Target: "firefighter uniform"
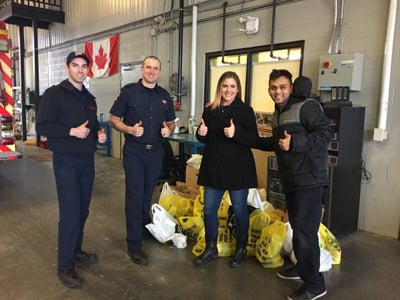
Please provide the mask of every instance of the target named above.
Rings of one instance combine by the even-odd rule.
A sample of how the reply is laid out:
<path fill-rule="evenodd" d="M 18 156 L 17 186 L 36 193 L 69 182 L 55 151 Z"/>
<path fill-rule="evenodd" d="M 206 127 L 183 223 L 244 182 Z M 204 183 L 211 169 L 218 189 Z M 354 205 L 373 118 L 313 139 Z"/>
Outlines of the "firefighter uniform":
<path fill-rule="evenodd" d="M 53 165 L 57 189 L 60 215 L 58 233 L 58 272 L 74 268 L 77 253 L 81 252 L 84 225 L 89 214 L 89 208 L 94 180 L 94 153 L 96 149 L 99 126 L 97 118 L 97 107 L 94 96 L 83 86 L 82 91 L 75 88 L 67 79 L 58 84 L 46 90 L 42 97 L 37 118 L 37 130 L 39 134 L 47 137 L 48 147 L 53 153 Z M 86 127 L 91 130 L 86 139 L 79 139 L 69 135 L 70 129 L 79 126 L 88 120 Z"/>
<path fill-rule="evenodd" d="M 126 228 L 127 234 L 126 236 L 128 251 L 133 251 L 142 248 L 142 238 L 144 226 L 151 222 L 150 215 L 150 207 L 153 191 L 161 172 L 164 153 L 162 143 L 165 141 L 160 132 L 164 122 L 172 122 L 175 118 L 175 113 L 171 97 L 167 91 L 158 85 L 153 88 L 147 88 L 140 81 L 137 83 L 132 83 L 125 86 L 121 89 L 110 111 L 111 115 L 121 118 L 126 125 L 131 126 L 141 122 L 144 129 L 143 136 L 137 137 L 129 134 L 125 134 L 125 142 L 123 148 L 123 163 L 125 174 L 125 200 Z"/>

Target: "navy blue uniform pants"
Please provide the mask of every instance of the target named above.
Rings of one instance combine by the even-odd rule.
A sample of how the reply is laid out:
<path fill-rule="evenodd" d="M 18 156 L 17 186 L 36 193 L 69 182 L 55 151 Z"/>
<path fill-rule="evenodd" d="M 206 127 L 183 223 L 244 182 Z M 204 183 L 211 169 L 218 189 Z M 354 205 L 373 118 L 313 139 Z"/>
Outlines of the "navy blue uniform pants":
<path fill-rule="evenodd" d="M 74 268 L 76 252 L 81 250 L 83 238 L 84 226 L 88 216 L 94 180 L 94 154 L 71 154 L 53 153 L 53 167 L 55 176 L 57 191 L 59 207 L 58 242 L 58 270 L 62 271 Z"/>
<path fill-rule="evenodd" d="M 123 153 L 123 163 L 125 174 L 125 204 L 126 226 L 127 235 L 126 237 L 128 250 L 135 250 L 142 247 L 142 239 L 144 226 L 151 222 L 150 213 L 150 208 L 152 195 L 158 179 L 161 173 L 164 152 L 161 143 L 152 149 L 145 149 L 144 145 L 127 141 L 124 146 Z"/>
<path fill-rule="evenodd" d="M 296 267 L 299 275 L 304 282 L 305 288 L 311 292 L 320 292 L 325 289 L 325 285 L 323 275 L 319 272 L 320 264 L 320 250 L 318 236 L 319 225 L 321 219 L 322 205 L 321 201 L 323 191 L 322 187 L 315 188 L 290 192 L 286 194 L 286 206 L 288 213 L 290 223 L 293 230 L 293 248 L 297 261 Z"/>

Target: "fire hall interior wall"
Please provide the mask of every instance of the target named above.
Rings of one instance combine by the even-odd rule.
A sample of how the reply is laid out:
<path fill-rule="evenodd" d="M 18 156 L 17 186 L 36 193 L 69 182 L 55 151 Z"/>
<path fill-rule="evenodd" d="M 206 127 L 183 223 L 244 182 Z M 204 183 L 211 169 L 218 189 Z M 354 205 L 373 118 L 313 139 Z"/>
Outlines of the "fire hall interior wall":
<path fill-rule="evenodd" d="M 378 119 L 383 58 L 385 50 L 385 37 L 390 0 L 353 0 L 345 2 L 345 12 L 341 40 L 343 53 L 364 52 L 364 62 L 361 92 L 351 92 L 350 99 L 354 104 L 366 107 L 363 153 L 365 168 L 371 175 L 369 182 L 363 180 L 360 203 L 359 228 L 374 233 L 399 239 L 400 211 L 400 190 L 397 186 L 400 178 L 400 165 L 398 151 L 400 147 L 399 90 L 397 86 L 400 81 L 400 56 L 399 7 L 397 7 L 397 15 L 394 45 L 387 125 L 388 139 L 382 142 L 373 141 L 372 134 Z M 40 69 L 40 87 L 41 91 L 65 78 L 64 63 L 66 54 L 73 49 L 83 49 L 84 42 L 98 38 L 100 33 L 105 35 L 120 32 L 119 55 L 120 63 L 139 61 L 149 54 L 158 55 L 163 63 L 161 85 L 168 88 L 168 78 L 172 73 L 177 72 L 178 56 L 178 30 L 158 33 L 152 37 L 153 19 L 164 11 L 164 4 L 171 1 L 126 1 L 133 4 L 129 8 L 120 3 L 125 1 L 107 1 L 109 6 L 96 5 L 101 1 L 91 0 L 85 1 L 65 0 L 66 25 L 56 24 L 47 33 L 47 41 L 39 42 L 46 47 L 40 49 L 40 60 L 43 64 Z M 299 1 L 286 1 L 277 7 L 274 42 L 278 43 L 305 40 L 305 47 L 302 73 L 313 80 L 313 93 L 320 94 L 316 89 L 320 56 L 327 54 L 334 24 L 334 0 L 325 1 L 315 0 L 303 0 Z M 272 8 L 266 5 L 266 1 L 256 0 L 254 1 L 238 1 L 234 4 L 229 0 L 227 9 L 225 49 L 245 48 L 271 44 Z M 204 101 L 205 53 L 222 50 L 222 5 L 224 1 L 198 1 L 199 5 L 198 25 L 196 86 L 196 118 L 200 117 Z M 186 121 L 190 113 L 191 51 L 191 7 L 185 8 L 182 74 L 188 82 L 188 94 L 182 98 L 183 110 L 177 114 Z M 120 84 L 119 74 L 112 78 L 91 80 L 90 89 L 97 97 L 100 109 L 107 113 Z M 244 26 L 238 20 L 242 14 L 260 18 L 260 28 L 258 34 L 248 35 L 238 30 Z M 267 73 L 264 78 L 260 78 L 259 84 L 267 87 Z M 31 59 L 27 45 L 27 66 Z M 33 82 L 30 74 L 25 74 L 27 81 Z M 174 1 L 174 10 L 178 9 L 178 1 Z M 185 2 L 185 6 L 195 3 Z M 258 160 L 258 164 L 267 162 Z M 111 12 L 104 16 L 106 10 Z"/>

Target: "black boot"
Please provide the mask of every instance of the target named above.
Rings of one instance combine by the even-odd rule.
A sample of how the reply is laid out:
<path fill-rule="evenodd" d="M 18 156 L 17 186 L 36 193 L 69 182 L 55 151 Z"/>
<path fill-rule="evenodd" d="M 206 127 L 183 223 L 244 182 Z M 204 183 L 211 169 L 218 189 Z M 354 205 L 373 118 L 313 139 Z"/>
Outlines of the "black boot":
<path fill-rule="evenodd" d="M 207 263 L 214 259 L 218 258 L 218 252 L 216 240 L 211 240 L 206 242 L 206 247 L 203 253 L 199 256 L 193 260 L 193 264 L 196 265 L 202 265 Z"/>
<path fill-rule="evenodd" d="M 239 267 L 241 264 L 245 259 L 247 255 L 247 249 L 246 251 L 247 242 L 247 238 L 242 238 L 244 239 L 239 239 L 238 238 L 236 247 L 235 252 L 230 261 L 229 264 L 230 267 L 235 268 Z"/>

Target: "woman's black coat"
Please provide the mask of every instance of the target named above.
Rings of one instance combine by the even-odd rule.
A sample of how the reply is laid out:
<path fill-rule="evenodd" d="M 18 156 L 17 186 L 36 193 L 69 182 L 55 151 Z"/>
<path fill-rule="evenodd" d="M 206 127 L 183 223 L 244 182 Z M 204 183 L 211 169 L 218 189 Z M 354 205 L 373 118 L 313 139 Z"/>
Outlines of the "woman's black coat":
<path fill-rule="evenodd" d="M 230 126 L 231 119 L 234 124 L 236 132 L 241 132 L 240 136 L 251 136 L 256 138 L 258 135 L 256 122 L 254 112 L 252 108 L 239 99 L 235 99 L 229 106 L 223 106 L 211 111 L 210 107 L 205 108 L 202 117 L 206 126 L 208 127 L 208 132 L 206 136 L 200 136 L 197 131 L 196 136 L 199 141 L 206 144 L 203 155 L 198 180 L 199 185 L 205 186 L 217 189 L 224 189 L 235 190 L 239 189 L 257 187 L 257 180 L 255 162 L 250 146 L 247 146 L 238 139 L 227 138 L 224 133 L 224 128 Z"/>

